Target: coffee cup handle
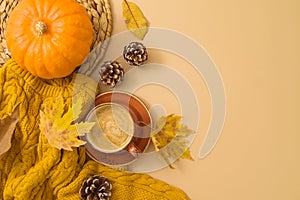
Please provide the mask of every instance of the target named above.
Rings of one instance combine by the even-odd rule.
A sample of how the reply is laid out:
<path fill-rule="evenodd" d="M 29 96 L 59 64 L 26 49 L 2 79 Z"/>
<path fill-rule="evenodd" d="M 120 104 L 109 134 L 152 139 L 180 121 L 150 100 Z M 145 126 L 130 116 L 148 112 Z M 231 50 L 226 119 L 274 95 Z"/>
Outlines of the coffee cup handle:
<path fill-rule="evenodd" d="M 140 152 L 141 153 L 143 152 L 132 142 L 127 146 L 127 150 L 132 156 L 136 157 L 135 158 L 139 156 Z"/>

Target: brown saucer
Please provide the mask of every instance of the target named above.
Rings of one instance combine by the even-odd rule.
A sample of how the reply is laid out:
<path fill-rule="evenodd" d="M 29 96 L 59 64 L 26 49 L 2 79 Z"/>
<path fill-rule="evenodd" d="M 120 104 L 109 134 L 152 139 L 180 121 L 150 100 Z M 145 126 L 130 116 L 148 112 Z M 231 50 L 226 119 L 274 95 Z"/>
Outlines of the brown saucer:
<path fill-rule="evenodd" d="M 85 145 L 87 154 L 96 161 L 101 163 L 105 165 L 111 165 L 109 166 L 118 165 L 125 165 L 130 163 L 134 161 L 139 155 L 141 153 L 145 151 L 150 141 L 151 128 L 151 116 L 143 102 L 133 95 L 125 92 L 114 91 L 110 92 L 103 93 L 96 97 L 95 106 L 106 103 L 113 103 L 121 105 L 128 110 L 134 122 L 134 129 L 135 129 L 133 137 L 129 144 L 123 149 L 117 152 L 113 153 L 105 153 L 95 149 L 88 141 Z M 81 139 L 87 141 L 84 135 Z"/>

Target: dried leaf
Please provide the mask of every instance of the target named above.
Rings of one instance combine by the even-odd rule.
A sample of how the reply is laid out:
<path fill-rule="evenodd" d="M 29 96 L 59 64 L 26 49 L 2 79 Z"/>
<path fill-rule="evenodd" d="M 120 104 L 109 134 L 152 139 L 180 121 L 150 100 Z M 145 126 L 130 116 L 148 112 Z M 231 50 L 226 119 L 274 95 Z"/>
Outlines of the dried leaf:
<path fill-rule="evenodd" d="M 194 160 L 191 155 L 190 151 L 187 147 L 186 151 L 179 157 L 183 159 Z"/>
<path fill-rule="evenodd" d="M 148 22 L 140 8 L 134 3 L 123 0 L 122 6 L 123 8 L 123 16 L 124 18 L 128 29 L 136 35 L 139 39 L 143 40 L 143 39 L 147 33 L 148 29 Z"/>
<path fill-rule="evenodd" d="M 88 122 L 75 123 L 73 122 L 79 118 L 83 104 L 82 99 L 79 98 L 77 102 L 74 103 L 72 109 L 70 106 L 65 112 L 65 105 L 63 101 L 62 97 L 58 97 L 57 99 L 52 102 L 45 104 L 44 111 L 40 111 L 40 129 L 42 133 L 46 136 L 50 145 L 59 149 L 63 149 L 67 150 L 72 151 L 72 147 L 78 147 L 85 144 L 85 142 L 77 138 L 83 135 L 91 130 L 95 123 L 91 122 L 87 123 Z"/>
<path fill-rule="evenodd" d="M 176 159 L 181 158 L 185 159 L 194 160 L 193 159 L 190 153 L 189 147 L 187 146 L 188 142 L 187 137 L 194 133 L 194 131 L 190 129 L 184 124 L 180 124 L 181 116 L 171 115 L 166 117 L 162 116 L 156 123 L 156 129 L 152 133 L 151 137 L 156 151 L 160 152 L 163 157 L 170 167 L 174 168 L 170 163 L 170 158 Z"/>
<path fill-rule="evenodd" d="M 16 125 L 19 120 L 19 112 L 18 108 L 16 108 L 13 113 L 9 116 L 3 119 L 0 119 L 0 128 L 1 126 L 0 133 L 0 156 L 4 154 L 6 152 L 11 148 L 11 139 L 15 129 Z"/>

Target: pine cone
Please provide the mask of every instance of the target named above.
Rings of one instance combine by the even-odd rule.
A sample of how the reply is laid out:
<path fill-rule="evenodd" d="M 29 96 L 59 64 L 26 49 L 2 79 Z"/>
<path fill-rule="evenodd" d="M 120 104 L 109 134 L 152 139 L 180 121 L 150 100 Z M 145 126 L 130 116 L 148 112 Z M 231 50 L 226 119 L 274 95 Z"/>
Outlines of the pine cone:
<path fill-rule="evenodd" d="M 138 66 L 139 66 L 145 63 L 148 59 L 148 53 L 146 48 L 142 43 L 136 42 L 131 42 L 129 45 L 125 46 L 123 52 L 123 56 L 125 60 L 129 65 Z"/>
<path fill-rule="evenodd" d="M 124 70 L 120 63 L 116 62 L 118 61 L 111 61 L 113 62 L 106 61 L 102 67 L 101 65 L 100 72 L 100 79 L 103 84 L 108 85 L 112 87 L 114 87 L 117 83 L 121 81 L 124 75 Z"/>
<path fill-rule="evenodd" d="M 82 200 L 109 200 L 111 193 L 112 186 L 108 181 L 108 179 L 102 176 L 96 175 L 89 177 L 88 179 L 84 181 L 80 189 L 79 193 Z"/>

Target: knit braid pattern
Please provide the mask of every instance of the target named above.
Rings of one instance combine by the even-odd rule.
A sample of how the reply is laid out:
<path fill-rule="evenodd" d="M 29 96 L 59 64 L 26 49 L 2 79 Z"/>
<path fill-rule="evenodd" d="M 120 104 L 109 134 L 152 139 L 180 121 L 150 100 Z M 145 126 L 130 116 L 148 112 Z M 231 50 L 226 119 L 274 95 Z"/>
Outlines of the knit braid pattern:
<path fill-rule="evenodd" d="M 0 68 L 0 119 L 6 118 L 18 107 L 20 119 L 15 128 L 12 140 L 12 146 L 9 151 L 0 157 L 0 199 L 7 200 L 34 200 L 50 200 L 54 199 L 71 200 L 79 200 L 79 189 L 83 181 L 92 175 L 99 174 L 107 177 L 113 185 L 112 195 L 111 199 L 116 200 L 128 199 L 135 200 L 155 199 L 170 200 L 182 200 L 189 199 L 184 192 L 161 181 L 154 179 L 147 175 L 122 172 L 115 170 L 92 161 L 87 161 L 84 147 L 75 148 L 71 151 L 59 150 L 50 146 L 45 136 L 40 132 L 39 125 L 39 114 L 45 102 L 53 101 L 58 96 L 62 96 L 66 105 L 71 105 L 73 92 L 74 78 L 79 78 L 83 86 L 87 86 L 79 91 L 83 94 L 75 94 L 86 97 L 91 97 L 90 88 L 95 87 L 95 82 L 89 78 L 78 74 L 74 74 L 62 79 L 43 80 L 33 76 L 28 71 L 21 69 L 11 58 L 4 66 Z"/>

